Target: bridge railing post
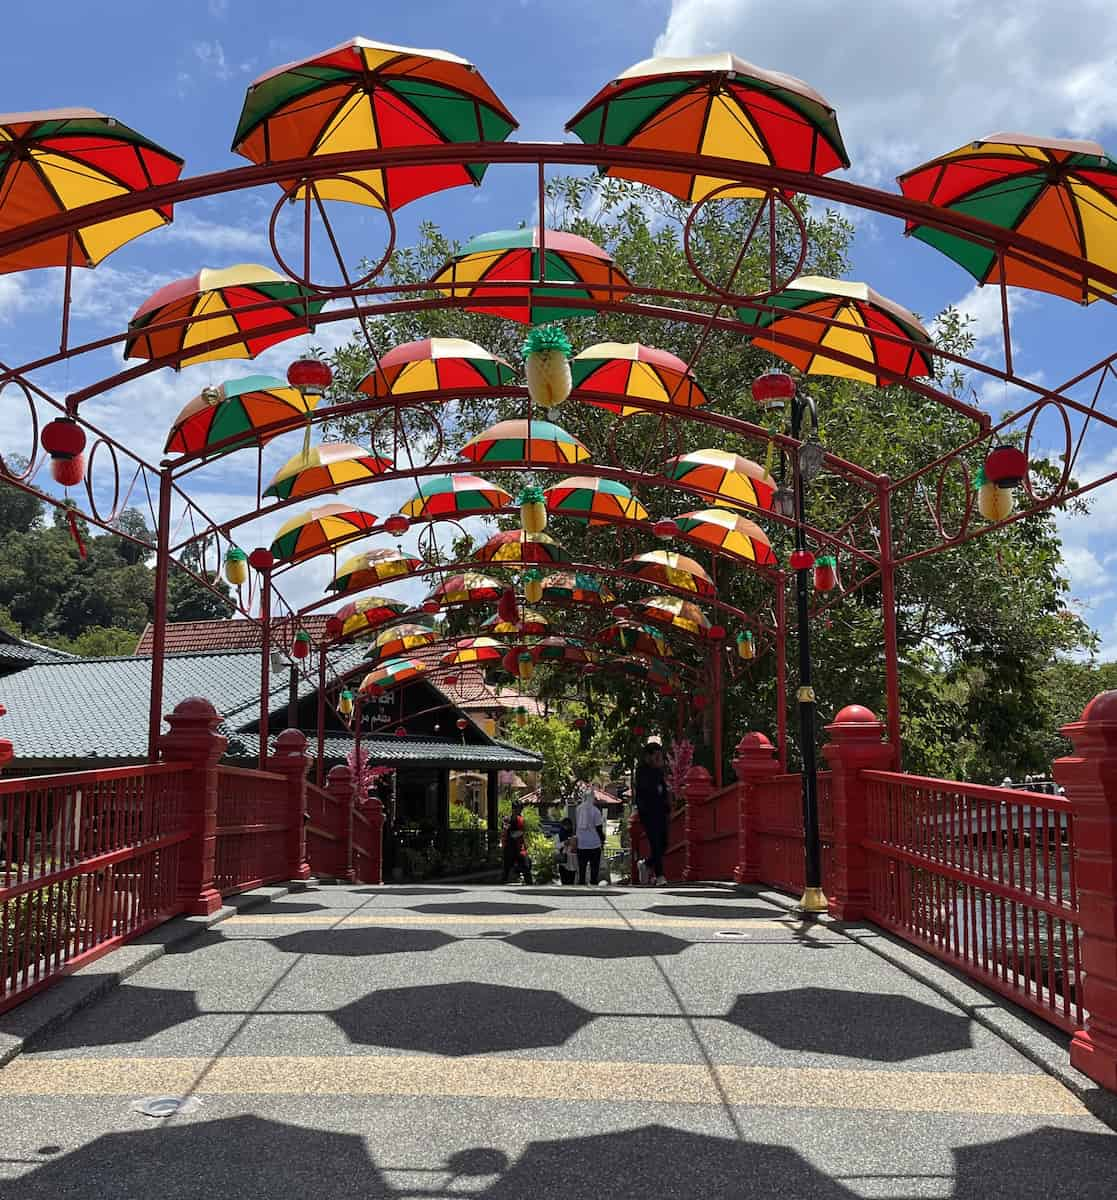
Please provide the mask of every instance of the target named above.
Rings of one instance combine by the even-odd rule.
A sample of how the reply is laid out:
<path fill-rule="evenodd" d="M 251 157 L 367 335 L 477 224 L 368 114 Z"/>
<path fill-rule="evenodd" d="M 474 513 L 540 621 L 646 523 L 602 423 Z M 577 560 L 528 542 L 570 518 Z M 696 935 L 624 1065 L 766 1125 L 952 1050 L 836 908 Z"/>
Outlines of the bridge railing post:
<path fill-rule="evenodd" d="M 343 815 L 341 825 L 344 848 L 338 865 L 339 876 L 349 881 L 355 880 L 354 852 L 354 812 L 355 800 L 351 769 L 346 764 L 337 764 L 331 768 L 326 780 L 325 789 Z"/>
<path fill-rule="evenodd" d="M 222 898 L 215 885 L 215 864 L 217 833 L 218 786 L 217 766 L 227 747 L 227 739 L 216 732 L 222 718 L 208 700 L 194 697 L 184 700 L 165 718 L 171 730 L 157 739 L 160 759 L 166 762 L 187 762 L 191 764 L 185 786 L 183 822 L 191 837 L 181 845 L 179 859 L 178 900 L 185 912 L 192 915 L 209 915 L 221 908 Z"/>
<path fill-rule="evenodd" d="M 1077 890 L 1079 921 L 1082 932 L 1081 961 L 1084 974 L 1082 1005 L 1087 1014 L 1085 1026 L 1074 1034 L 1069 1055 L 1073 1066 L 1111 1091 L 1117 1091 L 1117 691 L 1107 691 L 1090 700 L 1079 721 L 1060 730 L 1072 742 L 1075 754 L 1055 760 L 1052 772 L 1073 806 L 1074 877 Z"/>
<path fill-rule="evenodd" d="M 286 777 L 287 799 L 286 808 L 291 822 L 288 846 L 289 878 L 293 880 L 304 880 L 310 877 L 311 869 L 307 857 L 306 804 L 306 786 L 309 763 L 307 753 L 307 739 L 298 729 L 287 729 L 279 734 L 275 742 L 275 752 L 268 760 L 268 770 Z"/>
<path fill-rule="evenodd" d="M 736 866 L 733 873 L 734 881 L 739 884 L 756 883 L 760 878 L 758 847 L 755 833 L 756 799 L 757 788 L 781 772 L 776 750 L 766 735 L 759 732 L 749 732 L 744 735 L 737 745 L 732 765 L 738 782 L 737 824 L 738 828 Z"/>
<path fill-rule="evenodd" d="M 711 834 L 710 826 L 711 810 L 709 802 L 715 790 L 710 773 L 701 764 L 689 767 L 683 786 L 683 793 L 686 804 L 684 816 L 685 854 L 683 877 L 688 882 L 707 878 L 709 874 L 703 848 Z"/>

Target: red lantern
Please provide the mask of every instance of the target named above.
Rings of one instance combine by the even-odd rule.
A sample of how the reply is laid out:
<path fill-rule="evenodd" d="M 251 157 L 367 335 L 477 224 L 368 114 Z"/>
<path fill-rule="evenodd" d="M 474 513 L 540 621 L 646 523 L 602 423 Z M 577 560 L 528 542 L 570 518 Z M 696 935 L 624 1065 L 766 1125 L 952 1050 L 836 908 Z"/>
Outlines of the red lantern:
<path fill-rule="evenodd" d="M 394 736 L 402 738 L 407 736 L 407 732 L 405 726 L 401 726 L 397 728 Z"/>
<path fill-rule="evenodd" d="M 84 454 L 79 454 L 71 458 L 52 458 L 50 464 L 51 475 L 57 483 L 65 487 L 75 486 L 83 481 L 85 474 L 85 461 Z"/>
<path fill-rule="evenodd" d="M 328 389 L 332 381 L 332 370 L 326 362 L 311 356 L 294 360 L 287 369 L 287 382 L 301 392 L 321 393 Z"/>
<path fill-rule="evenodd" d="M 431 597 L 424 601 L 421 607 L 423 612 L 431 615 L 436 614 L 440 611 L 441 607 L 440 602 L 435 598 Z"/>
<path fill-rule="evenodd" d="M 785 406 L 795 395 L 796 387 L 794 379 L 784 371 L 769 371 L 754 379 L 751 386 L 752 394 L 755 402 L 763 408 L 776 408 Z"/>
<path fill-rule="evenodd" d="M 834 589 L 837 585 L 837 563 L 834 555 L 820 555 L 815 564 L 813 582 L 815 590 L 826 593 Z"/>
<path fill-rule="evenodd" d="M 459 681 L 459 676 L 456 674 L 449 674 L 444 677 L 443 684 L 448 687 L 456 687 Z"/>
<path fill-rule="evenodd" d="M 51 456 L 51 473 L 56 482 L 67 487 L 79 484 L 85 478 L 85 461 L 83 452 L 86 444 L 86 437 L 83 430 L 71 417 L 60 417 L 53 420 L 41 430 L 40 443 Z"/>
<path fill-rule="evenodd" d="M 384 528 L 386 532 L 393 536 L 398 536 L 403 534 L 409 528 L 410 522 L 407 517 L 400 513 L 396 513 L 389 516 L 384 523 Z"/>
<path fill-rule="evenodd" d="M 497 614 L 500 621 L 511 624 L 518 622 L 519 616 L 515 591 L 510 587 L 504 587 L 498 602 Z"/>
<path fill-rule="evenodd" d="M 984 470 L 986 480 L 1001 488 L 1012 488 L 1020 486 L 1027 475 L 1028 469 L 1028 461 L 1024 453 L 1014 446 L 1001 445 L 994 448 L 985 459 Z"/>
<path fill-rule="evenodd" d="M 517 675 L 519 668 L 519 648 L 514 648 L 506 653 L 502 660 L 501 664 L 504 670 L 512 675 Z"/>
<path fill-rule="evenodd" d="M 456 726 L 459 731 L 464 731 L 468 725 L 468 721 L 463 717 L 457 719 Z"/>
<path fill-rule="evenodd" d="M 643 737 L 645 733 L 645 728 L 641 725 L 632 726 L 632 735 L 638 738 Z"/>
<path fill-rule="evenodd" d="M 696 711 L 700 711 L 706 707 L 707 699 L 705 695 L 698 693 L 693 698 L 693 706 Z"/>
<path fill-rule="evenodd" d="M 579 730 L 584 729 L 587 723 L 585 718 L 579 717 L 572 722 L 573 727 Z"/>
<path fill-rule="evenodd" d="M 341 637 L 343 633 L 343 622 L 336 616 L 330 616 L 325 623 L 325 630 L 328 637 L 332 639 L 336 639 Z"/>
<path fill-rule="evenodd" d="M 717 624 L 712 624 L 706 633 L 710 640 L 717 641 L 725 640 L 726 635 L 726 630 L 724 626 Z"/>
<path fill-rule="evenodd" d="M 622 603 L 615 605 L 612 609 L 612 615 L 616 620 L 621 621 L 629 619 L 632 615 L 632 611 L 630 607 Z"/>
<path fill-rule="evenodd" d="M 662 540 L 666 540 L 674 537 L 679 534 L 679 528 L 677 522 L 671 518 L 665 518 L 655 522 L 653 526 L 653 532 L 656 537 Z"/>
<path fill-rule="evenodd" d="M 259 572 L 264 572 L 270 570 L 274 564 L 274 557 L 268 549 L 260 546 L 251 552 L 248 559 L 250 565 Z"/>
<path fill-rule="evenodd" d="M 808 550 L 794 550 L 790 556 L 790 564 L 793 570 L 809 570 L 815 563 L 815 558 L 812 552 Z"/>
<path fill-rule="evenodd" d="M 307 632 L 300 630 L 296 635 L 292 648 L 293 657 L 298 660 L 303 660 L 308 656 L 311 646 L 311 639 Z"/>

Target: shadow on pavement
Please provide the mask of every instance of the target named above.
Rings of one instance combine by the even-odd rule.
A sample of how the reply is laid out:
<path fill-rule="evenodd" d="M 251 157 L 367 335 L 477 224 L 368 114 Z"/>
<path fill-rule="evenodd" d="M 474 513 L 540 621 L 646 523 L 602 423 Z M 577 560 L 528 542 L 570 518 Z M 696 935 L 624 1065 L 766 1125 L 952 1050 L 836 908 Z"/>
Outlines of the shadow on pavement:
<path fill-rule="evenodd" d="M 281 915 L 297 915 L 330 910 L 330 906 L 323 903 L 274 902 L 247 910 L 245 915 L 258 916 Z"/>
<path fill-rule="evenodd" d="M 785 1049 L 882 1062 L 899 1062 L 925 1056 L 969 1049 L 972 1045 L 970 1019 L 962 1014 L 954 1014 L 902 995 L 857 992 L 825 988 L 803 988 L 764 993 L 740 995 L 724 1019 Z"/>
<path fill-rule="evenodd" d="M 465 982 L 379 990 L 328 1014 L 352 1042 L 411 1051 L 457 1056 L 561 1045 L 595 1017 L 554 991 Z"/>
<path fill-rule="evenodd" d="M 518 915 L 543 914 L 556 911 L 552 906 L 536 904 L 520 904 L 513 902 L 457 902 L 444 904 L 426 904 L 411 906 L 413 912 L 434 915 L 512 916 Z"/>
<path fill-rule="evenodd" d="M 437 930 L 364 927 L 363 928 L 306 930 L 265 940 L 284 953 L 326 956 L 355 957 L 426 952 L 436 950 L 457 940 L 452 936 Z"/>
<path fill-rule="evenodd" d="M 765 908 L 752 908 L 741 905 L 727 905 L 722 906 L 708 905 L 657 905 L 641 910 L 647 913 L 683 919 L 708 919 L 718 921 L 726 921 L 777 917 L 781 915 L 779 911 Z"/>
<path fill-rule="evenodd" d="M 516 888 L 514 893 L 517 897 L 524 896 L 545 896 L 554 898 L 569 897 L 575 898 L 588 896 L 606 898 L 622 897 L 630 894 L 624 891 L 614 890 L 603 888 L 583 887 L 576 885 L 568 885 L 564 886 L 556 884 L 549 888 Z"/>
<path fill-rule="evenodd" d="M 411 896 L 443 896 L 459 894 L 465 894 L 467 889 L 456 887 L 429 887 L 388 885 L 348 889 L 355 895 Z"/>
<path fill-rule="evenodd" d="M 504 937 L 507 943 L 530 953 L 602 959 L 635 958 L 679 954 L 693 943 L 653 931 L 587 928 L 581 929 L 529 930 Z"/>
<path fill-rule="evenodd" d="M 69 1019 L 66 1023 L 35 1045 L 36 1052 L 74 1049 L 143 1041 L 203 1015 L 196 1002 L 194 990 L 151 988 L 124 982 L 116 989 Z"/>
<path fill-rule="evenodd" d="M 1115 1194 L 1115 1168 L 1117 1164 L 1117 1136 L 1069 1130 L 1046 1126 L 1003 1140 L 954 1149 L 957 1184 L 951 1200 L 1045 1200 L 1049 1197 L 1073 1197 L 1077 1200 L 1107 1200 Z"/>

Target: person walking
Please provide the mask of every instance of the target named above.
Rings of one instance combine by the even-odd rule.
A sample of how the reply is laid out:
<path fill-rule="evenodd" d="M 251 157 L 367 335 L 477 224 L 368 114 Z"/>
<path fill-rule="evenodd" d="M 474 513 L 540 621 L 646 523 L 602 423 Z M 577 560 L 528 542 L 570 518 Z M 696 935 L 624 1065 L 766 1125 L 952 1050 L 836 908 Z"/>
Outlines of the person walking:
<path fill-rule="evenodd" d="M 647 838 L 649 849 L 647 862 L 649 870 L 649 882 L 651 886 L 663 885 L 667 882 L 663 872 L 663 857 L 666 850 L 669 820 L 669 809 L 662 748 L 658 743 L 648 743 L 643 749 L 643 760 L 636 770 L 635 787 L 635 798 L 639 817 Z"/>
<path fill-rule="evenodd" d="M 511 873 L 515 871 L 521 875 L 525 885 L 532 885 L 531 863 L 526 848 L 526 824 L 523 817 L 523 803 L 517 800 L 512 803 L 511 813 L 504 830 L 502 884 L 507 884 Z"/>
<path fill-rule="evenodd" d="M 561 885 L 571 885 L 575 883 L 578 868 L 577 845 L 573 821 L 568 817 L 564 817 L 561 822 L 557 842 L 556 858 Z"/>
<path fill-rule="evenodd" d="M 586 882 L 586 869 L 590 869 L 590 882 L 595 887 L 598 883 L 601 859 L 604 842 L 604 818 L 596 803 L 593 789 L 584 783 L 581 787 L 582 799 L 575 812 L 575 834 L 577 845 L 578 883 L 583 886 Z"/>

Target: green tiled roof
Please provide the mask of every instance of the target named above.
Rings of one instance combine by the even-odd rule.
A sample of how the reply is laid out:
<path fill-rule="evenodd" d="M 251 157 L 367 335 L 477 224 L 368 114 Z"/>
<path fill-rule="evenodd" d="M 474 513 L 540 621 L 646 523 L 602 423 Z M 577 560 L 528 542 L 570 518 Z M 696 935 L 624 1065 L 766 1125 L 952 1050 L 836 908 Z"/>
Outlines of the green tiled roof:
<path fill-rule="evenodd" d="M 19 638 L 0 630 L 0 668 L 64 661 L 71 661 L 76 657 L 68 653 Z"/>
<path fill-rule="evenodd" d="M 511 769 L 530 771 L 542 769 L 542 759 L 532 752 L 498 743 L 479 745 L 462 744 L 453 740 L 366 736 L 362 738 L 361 746 L 370 754 L 370 765 L 397 766 L 403 764 L 421 766 L 443 766 L 453 769 L 475 769 L 488 770 Z M 254 762 L 257 756 L 258 738 L 254 733 L 230 733 L 227 758 Z M 334 735 L 325 738 L 324 762 L 343 762 L 353 745 L 352 738 Z M 314 738 L 308 738 L 308 751 L 312 757 L 317 753 Z"/>

